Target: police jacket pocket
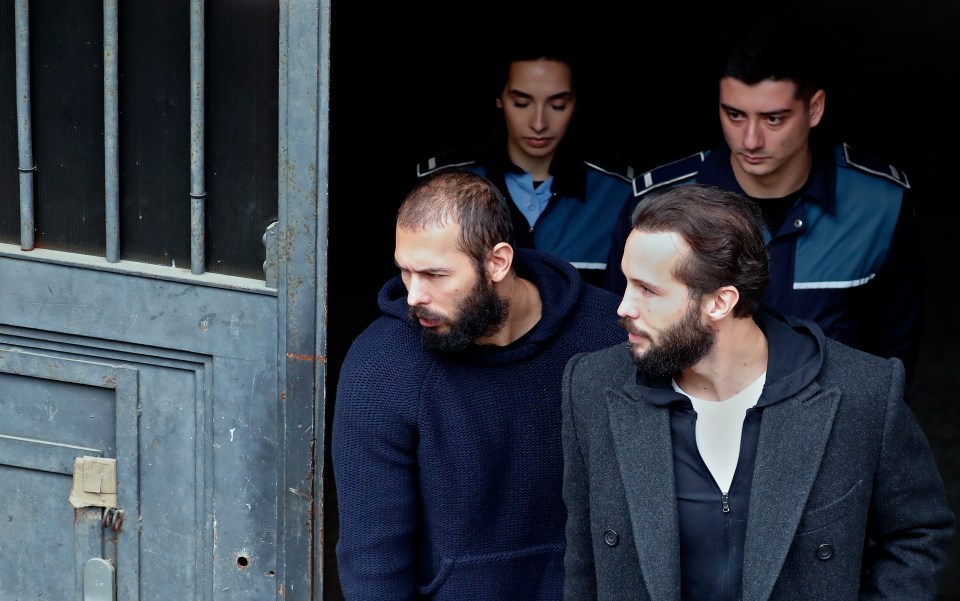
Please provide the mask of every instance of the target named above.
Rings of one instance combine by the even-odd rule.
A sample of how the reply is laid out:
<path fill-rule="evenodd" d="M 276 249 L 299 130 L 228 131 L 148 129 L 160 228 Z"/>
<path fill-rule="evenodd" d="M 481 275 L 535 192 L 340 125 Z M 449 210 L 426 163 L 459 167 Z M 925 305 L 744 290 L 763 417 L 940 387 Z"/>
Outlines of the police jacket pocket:
<path fill-rule="evenodd" d="M 835 523 L 846 517 L 860 505 L 867 488 L 861 478 L 849 490 L 838 498 L 827 503 L 805 511 L 801 517 L 797 530 L 798 535 L 815 531 Z"/>

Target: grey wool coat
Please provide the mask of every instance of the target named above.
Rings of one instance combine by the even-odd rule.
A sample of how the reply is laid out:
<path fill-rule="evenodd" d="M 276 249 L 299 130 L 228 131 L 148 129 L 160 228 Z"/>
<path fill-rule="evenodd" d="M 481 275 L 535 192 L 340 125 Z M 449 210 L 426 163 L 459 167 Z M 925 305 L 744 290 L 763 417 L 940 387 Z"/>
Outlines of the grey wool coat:
<path fill-rule="evenodd" d="M 944 487 L 926 438 L 903 399 L 904 371 L 900 360 L 875 357 L 824 338 L 816 326 L 783 328 L 782 322 L 773 329 L 790 336 L 815 336 L 818 355 L 798 366 L 783 342 L 766 331 L 770 352 L 766 385 L 757 406 L 762 412 L 743 554 L 742 601 L 869 600 L 892 599 L 918 601 L 934 599 L 955 519 L 947 504 Z M 564 499 L 568 510 L 565 589 L 565 600 L 680 601 L 680 551 L 669 408 L 662 395 L 677 395 L 671 390 L 647 386 L 629 357 L 627 344 L 573 357 L 566 366 L 563 383 Z"/>

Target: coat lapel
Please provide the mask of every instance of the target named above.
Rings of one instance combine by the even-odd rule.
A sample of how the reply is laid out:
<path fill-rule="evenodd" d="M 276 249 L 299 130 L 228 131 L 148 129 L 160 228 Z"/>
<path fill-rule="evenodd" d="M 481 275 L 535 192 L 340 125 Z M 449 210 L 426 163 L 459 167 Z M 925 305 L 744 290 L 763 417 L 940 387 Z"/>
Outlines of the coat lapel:
<path fill-rule="evenodd" d="M 820 465 L 836 413 L 840 396 L 837 390 L 821 390 L 815 385 L 794 396 L 763 409 L 751 494 L 745 545 L 743 595 L 743 601 L 764 601 L 769 598 L 784 563 Z"/>
<path fill-rule="evenodd" d="M 607 391 L 610 425 L 625 492 L 642 574 L 650 598 L 665 601 L 678 600 L 680 590 L 678 521 L 669 412 L 668 408 L 655 406 L 641 399 L 635 401 L 621 392 Z"/>

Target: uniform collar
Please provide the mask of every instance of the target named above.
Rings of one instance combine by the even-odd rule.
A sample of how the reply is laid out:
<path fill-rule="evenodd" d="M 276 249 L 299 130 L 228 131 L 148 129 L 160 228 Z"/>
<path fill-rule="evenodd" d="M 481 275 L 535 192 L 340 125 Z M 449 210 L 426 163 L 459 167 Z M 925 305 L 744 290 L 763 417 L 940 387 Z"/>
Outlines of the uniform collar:
<path fill-rule="evenodd" d="M 836 164 L 832 159 L 830 149 L 816 144 L 812 147 L 814 151 L 812 172 L 808 180 L 804 194 L 805 198 L 818 204 L 829 210 L 835 203 Z M 702 183 L 715 185 L 721 188 L 734 191 L 745 196 L 746 194 L 735 178 L 730 162 L 730 149 L 725 144 L 710 151 L 706 157 L 697 176 L 697 180 Z"/>
<path fill-rule="evenodd" d="M 576 198 L 582 201 L 586 199 L 586 170 L 582 159 L 571 149 L 569 144 L 561 144 L 552 162 L 551 173 L 553 177 L 552 192 L 559 196 Z M 521 173 L 525 172 L 511 161 L 506 151 L 506 142 L 497 149 L 490 148 L 485 153 L 484 160 L 490 171 L 491 179 L 497 180 L 507 173 Z"/>

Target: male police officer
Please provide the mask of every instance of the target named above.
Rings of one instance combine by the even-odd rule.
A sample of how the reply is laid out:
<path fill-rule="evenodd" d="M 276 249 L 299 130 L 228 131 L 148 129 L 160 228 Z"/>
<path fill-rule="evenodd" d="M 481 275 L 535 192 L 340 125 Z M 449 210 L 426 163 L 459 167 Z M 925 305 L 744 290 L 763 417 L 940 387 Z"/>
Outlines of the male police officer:
<path fill-rule="evenodd" d="M 905 194 L 910 186 L 906 175 L 894 167 L 859 152 L 844 144 L 829 148 L 812 143 L 810 134 L 824 116 L 826 96 L 810 48 L 773 21 L 762 21 L 735 44 L 726 59 L 719 82 L 719 114 L 726 145 L 656 168 L 635 178 L 634 191 L 637 203 L 653 190 L 683 182 L 707 183 L 745 195 L 758 202 L 766 221 L 772 273 L 764 301 L 781 312 L 816 321 L 829 337 L 874 354 L 902 359 L 910 377 L 917 361 L 923 307 L 922 266 L 913 210 Z M 628 203 L 618 219 L 603 287 L 622 295 L 626 283 L 619 267 L 635 203 Z"/>

